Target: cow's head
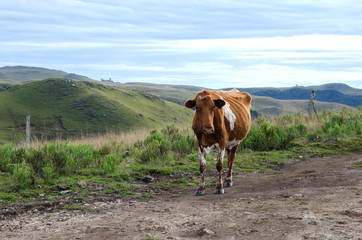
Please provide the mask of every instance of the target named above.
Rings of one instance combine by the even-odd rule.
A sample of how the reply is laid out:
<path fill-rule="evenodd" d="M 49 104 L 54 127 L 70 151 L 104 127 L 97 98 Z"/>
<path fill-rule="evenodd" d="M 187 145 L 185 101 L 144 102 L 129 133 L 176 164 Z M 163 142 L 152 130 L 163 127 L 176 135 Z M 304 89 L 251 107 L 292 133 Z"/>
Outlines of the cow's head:
<path fill-rule="evenodd" d="M 222 108 L 226 102 L 219 97 L 211 96 L 207 91 L 203 91 L 196 95 L 195 99 L 191 100 L 187 100 L 184 105 L 188 108 L 195 108 L 195 112 L 193 124 L 193 129 L 196 134 L 210 134 L 214 133 L 214 125 L 213 123 L 215 112 Z"/>

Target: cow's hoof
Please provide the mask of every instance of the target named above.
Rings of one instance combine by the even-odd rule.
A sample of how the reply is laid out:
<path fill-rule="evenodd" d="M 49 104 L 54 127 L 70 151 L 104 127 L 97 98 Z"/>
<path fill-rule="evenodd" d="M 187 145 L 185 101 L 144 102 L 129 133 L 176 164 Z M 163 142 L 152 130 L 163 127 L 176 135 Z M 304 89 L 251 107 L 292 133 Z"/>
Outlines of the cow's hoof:
<path fill-rule="evenodd" d="M 214 194 L 224 194 L 224 189 L 216 189 L 214 192 Z"/>
<path fill-rule="evenodd" d="M 204 193 L 206 192 L 197 190 L 194 194 L 194 196 L 202 196 L 206 194 Z"/>
<path fill-rule="evenodd" d="M 224 182 L 224 187 L 232 187 L 233 185 L 233 183 L 231 182 Z"/>

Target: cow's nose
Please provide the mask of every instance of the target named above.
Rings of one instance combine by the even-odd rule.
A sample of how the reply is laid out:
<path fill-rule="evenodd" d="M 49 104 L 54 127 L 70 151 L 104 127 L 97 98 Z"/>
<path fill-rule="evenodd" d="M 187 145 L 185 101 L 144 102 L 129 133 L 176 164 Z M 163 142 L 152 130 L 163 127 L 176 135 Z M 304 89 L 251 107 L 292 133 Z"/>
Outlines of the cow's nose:
<path fill-rule="evenodd" d="M 212 127 L 205 127 L 202 129 L 202 133 L 207 134 L 211 134 L 215 131 L 214 130 Z"/>

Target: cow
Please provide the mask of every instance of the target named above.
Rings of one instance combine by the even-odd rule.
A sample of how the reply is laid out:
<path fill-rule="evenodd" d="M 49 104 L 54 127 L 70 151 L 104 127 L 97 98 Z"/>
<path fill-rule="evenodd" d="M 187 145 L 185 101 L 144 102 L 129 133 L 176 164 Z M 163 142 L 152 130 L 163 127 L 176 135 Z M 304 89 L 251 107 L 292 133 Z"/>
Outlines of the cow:
<path fill-rule="evenodd" d="M 193 118 L 192 127 L 197 139 L 199 166 L 201 176 L 199 186 L 194 195 L 197 196 L 203 196 L 205 192 L 206 156 L 213 148 L 217 148 L 218 152 L 216 167 L 218 173 L 215 194 L 224 194 L 224 187 L 232 187 L 232 170 L 235 159 L 235 154 L 240 143 L 247 135 L 249 131 L 251 123 L 251 118 L 250 114 L 251 106 L 251 96 L 247 93 L 235 89 L 228 91 L 209 91 L 205 90 L 197 93 L 194 99 L 187 100 L 184 105 L 188 108 L 196 110 Z M 228 167 L 225 179 L 223 184 L 222 174 L 223 160 L 226 149 L 228 157 Z"/>

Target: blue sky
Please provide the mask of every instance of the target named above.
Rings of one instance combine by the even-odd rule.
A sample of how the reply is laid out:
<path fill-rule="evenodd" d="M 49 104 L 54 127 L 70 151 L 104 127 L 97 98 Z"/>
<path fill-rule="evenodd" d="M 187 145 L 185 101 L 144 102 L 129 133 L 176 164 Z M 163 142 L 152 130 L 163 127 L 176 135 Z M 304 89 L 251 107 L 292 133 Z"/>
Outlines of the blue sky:
<path fill-rule="evenodd" d="M 120 82 L 148 82 L 164 84 L 177 84 L 194 85 L 212 88 L 237 87 L 288 87 L 298 85 L 315 85 L 338 82 L 348 84 L 353 87 L 362 88 L 362 0 L 256 0 L 252 1 L 236 0 L 186 0 L 182 1 L 168 0 L 126 0 L 28 0 L 0 0 L 0 66 L 24 65 L 51 68 L 84 75 L 97 80 L 104 78 Z"/>

